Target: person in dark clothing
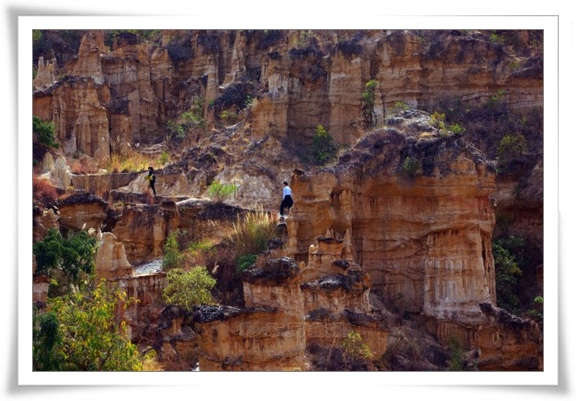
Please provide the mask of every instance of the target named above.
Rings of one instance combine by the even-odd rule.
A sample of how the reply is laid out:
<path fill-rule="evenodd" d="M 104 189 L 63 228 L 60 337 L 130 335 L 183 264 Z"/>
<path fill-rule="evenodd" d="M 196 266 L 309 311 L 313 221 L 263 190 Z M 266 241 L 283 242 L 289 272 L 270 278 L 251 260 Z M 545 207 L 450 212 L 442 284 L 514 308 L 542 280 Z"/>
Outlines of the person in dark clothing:
<path fill-rule="evenodd" d="M 284 185 L 282 201 L 280 207 L 280 216 L 284 218 L 284 209 L 288 209 L 288 213 L 293 204 L 292 191 L 287 182 L 285 180 Z"/>
<path fill-rule="evenodd" d="M 155 185 L 156 178 L 154 170 L 151 166 L 148 169 L 148 176 L 145 178 L 149 181 L 149 185 L 153 192 L 154 196 L 156 196 Z"/>

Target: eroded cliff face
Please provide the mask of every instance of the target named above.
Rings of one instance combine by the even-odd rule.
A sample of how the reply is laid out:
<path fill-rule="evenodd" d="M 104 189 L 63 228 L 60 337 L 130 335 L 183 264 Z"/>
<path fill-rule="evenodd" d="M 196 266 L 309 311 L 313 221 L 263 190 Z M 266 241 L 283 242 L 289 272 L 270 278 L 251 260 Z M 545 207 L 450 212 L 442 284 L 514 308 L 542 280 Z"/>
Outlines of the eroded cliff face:
<path fill-rule="evenodd" d="M 155 42 L 140 40 L 135 34 L 123 33 L 116 36 L 112 45 L 106 45 L 104 31 L 88 31 L 82 38 L 76 58 L 59 67 L 54 60 L 38 60 L 34 96 L 34 115 L 55 123 L 56 132 L 66 156 L 83 153 L 105 162 L 114 154 L 125 153 L 141 144 L 158 144 L 168 139 L 168 121 L 175 121 L 196 104 L 201 104 L 200 116 L 208 129 L 222 127 L 221 112 L 235 114 L 241 123 L 234 128 L 236 135 L 253 146 L 253 150 L 242 158 L 271 159 L 270 168 L 260 168 L 253 172 L 233 158 L 227 162 L 216 156 L 219 178 L 236 181 L 252 189 L 239 197 L 243 207 L 256 199 L 266 205 L 274 193 L 275 183 L 273 179 L 263 181 L 258 199 L 248 195 L 259 186 L 252 183 L 257 177 L 285 175 L 298 164 L 277 156 L 287 147 L 293 150 L 309 144 L 318 125 L 324 126 L 340 146 L 351 146 L 369 129 L 383 125 L 400 103 L 416 108 L 431 107 L 441 99 L 459 99 L 467 105 L 484 104 L 497 94 L 513 110 L 528 113 L 543 102 L 541 54 L 533 43 L 538 41 L 537 32 L 519 31 L 501 33 L 498 41 L 492 40 L 487 32 L 474 31 L 163 31 Z M 201 160 L 194 160 L 181 170 L 196 187 L 210 182 L 214 174 L 207 176 L 196 168 Z M 366 83 L 371 80 L 377 81 L 373 99 L 367 104 L 365 100 Z M 263 140 L 273 149 L 263 154 L 259 148 Z M 185 151 L 195 145 L 192 139 L 180 150 Z"/>
<path fill-rule="evenodd" d="M 408 118 L 399 117 L 397 126 L 401 128 L 402 133 L 392 128 L 376 132 L 366 137 L 352 150 L 341 157 L 339 163 L 316 174 L 296 173 L 291 181 L 296 203 L 288 220 L 290 240 L 288 252 L 298 259 L 303 259 L 312 240 L 328 231 L 341 238 L 347 237 L 346 249 L 371 276 L 373 289 L 390 302 L 400 302 L 409 305 L 408 310 L 442 319 L 456 319 L 463 322 L 476 322 L 480 317 L 479 302 L 496 303 L 494 283 L 494 263 L 491 252 L 491 239 L 496 217 L 490 199 L 496 189 L 495 171 L 479 152 L 452 135 L 428 134 L 434 131 L 425 125 L 425 119 L 413 115 Z M 406 160 L 413 160 L 419 167 L 416 172 L 407 171 Z"/>
<path fill-rule="evenodd" d="M 542 368 L 541 336 L 537 325 L 508 315 L 496 307 L 495 273 L 491 247 L 497 217 L 509 219 L 508 232 L 529 237 L 542 257 L 542 163 L 528 164 L 515 175 L 496 177 L 494 163 L 465 137 L 432 123 L 431 115 L 414 108 L 431 106 L 441 97 L 459 98 L 466 104 L 485 104 L 498 92 L 510 108 L 524 113 L 543 104 L 541 57 L 531 51 L 532 33 L 517 31 L 515 46 L 492 42 L 481 32 L 326 31 L 308 35 L 303 31 L 164 31 L 158 43 L 144 43 L 132 34 L 119 35 L 111 46 L 106 45 L 102 31 L 84 35 L 78 55 L 60 68 L 53 60 L 39 62 L 34 94 L 34 115 L 55 122 L 57 138 L 63 146 L 55 166 L 48 153 L 43 170 L 60 190 L 76 192 L 58 201 L 55 209 L 35 210 L 35 240 L 53 226 L 64 229 L 101 228 L 105 231 L 97 265 L 98 275 L 117 282 L 142 303 L 127 312 L 134 339 L 155 338 L 154 346 L 166 360 L 187 359 L 186 355 L 200 355 L 201 370 L 313 370 L 312 357 L 330 358 L 320 351 L 341 343 L 352 330 L 358 331 L 373 351 L 381 355 L 398 341 L 397 330 L 407 325 L 384 311 L 397 310 L 420 319 L 419 323 L 444 345 L 454 338 L 477 353 L 476 360 L 483 370 L 537 370 Z M 244 309 L 225 305 L 184 311 L 162 305 L 163 274 L 135 278 L 130 266 L 161 257 L 168 234 L 181 228 L 217 242 L 245 208 L 277 211 L 281 181 L 289 180 L 296 199 L 288 220 L 285 248 L 264 257 L 243 277 Z M 180 144 L 179 157 L 158 170 L 157 199 L 149 195 L 143 173 L 71 175 L 64 158 L 83 153 L 102 165 L 114 154 L 126 154 L 142 144 L 166 145 L 168 121 L 191 109 L 200 99 L 206 131 Z M 334 165 L 323 168 L 309 167 L 295 156 L 308 146 L 318 124 L 326 127 L 338 144 L 346 148 Z M 213 180 L 237 184 L 236 195 L 223 206 L 199 200 Z M 373 101 L 367 106 L 363 94 L 370 79 L 378 81 Z M 238 112 L 236 123 L 226 126 L 220 117 L 222 110 Z M 528 276 L 542 278 L 542 265 Z M 36 286 L 39 294 L 47 284 L 40 279 Z"/>

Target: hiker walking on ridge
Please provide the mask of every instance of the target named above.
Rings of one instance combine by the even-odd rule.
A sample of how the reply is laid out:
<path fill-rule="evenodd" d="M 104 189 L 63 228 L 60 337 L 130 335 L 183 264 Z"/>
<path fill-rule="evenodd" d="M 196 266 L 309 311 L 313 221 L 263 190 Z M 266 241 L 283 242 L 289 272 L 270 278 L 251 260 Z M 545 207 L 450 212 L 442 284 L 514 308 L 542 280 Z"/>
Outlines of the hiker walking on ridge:
<path fill-rule="evenodd" d="M 145 179 L 149 181 L 149 185 L 153 192 L 154 196 L 156 196 L 155 185 L 156 178 L 154 170 L 151 166 L 148 169 L 148 174 Z"/>
<path fill-rule="evenodd" d="M 292 191 L 290 187 L 288 186 L 288 182 L 284 181 L 283 185 L 284 184 L 282 200 L 280 207 L 280 217 L 284 217 L 284 209 L 286 208 L 288 212 L 293 205 Z"/>

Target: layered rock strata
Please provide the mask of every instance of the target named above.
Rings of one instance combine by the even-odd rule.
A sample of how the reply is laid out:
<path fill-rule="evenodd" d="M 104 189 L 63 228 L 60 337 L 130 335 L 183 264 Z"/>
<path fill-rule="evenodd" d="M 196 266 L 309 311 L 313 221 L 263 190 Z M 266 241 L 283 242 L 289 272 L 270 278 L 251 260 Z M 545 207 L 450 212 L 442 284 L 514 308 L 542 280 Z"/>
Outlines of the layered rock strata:
<path fill-rule="evenodd" d="M 434 132 L 433 127 L 426 127 L 426 116 L 411 116 L 407 119 L 399 118 L 396 122 L 404 133 L 392 128 L 375 132 L 364 139 L 353 149 L 341 157 L 339 163 L 314 175 L 296 173 L 292 180 L 295 202 L 288 224 L 289 238 L 287 252 L 298 260 L 305 260 L 314 238 L 331 229 L 338 238 L 348 237 L 347 249 L 371 276 L 372 289 L 381 294 L 389 303 L 402 302 L 409 306 L 407 310 L 442 319 L 453 318 L 470 324 L 481 319 L 479 305 L 483 302 L 496 303 L 494 283 L 494 263 L 491 252 L 491 239 L 495 218 L 490 199 L 496 188 L 494 169 L 474 148 L 460 141 L 457 136 L 423 135 L 423 132 Z M 407 167 L 410 160 L 417 166 L 417 170 L 409 171 Z"/>

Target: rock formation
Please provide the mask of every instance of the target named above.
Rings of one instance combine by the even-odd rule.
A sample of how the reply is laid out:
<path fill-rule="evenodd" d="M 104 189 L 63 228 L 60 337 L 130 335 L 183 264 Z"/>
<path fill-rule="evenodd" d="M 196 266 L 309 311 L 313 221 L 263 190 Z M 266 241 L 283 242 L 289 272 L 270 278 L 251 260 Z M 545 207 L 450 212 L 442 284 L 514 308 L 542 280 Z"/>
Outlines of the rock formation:
<path fill-rule="evenodd" d="M 85 31 L 75 58 L 58 54 L 38 59 L 33 98 L 33 115 L 55 123 L 55 136 L 62 147 L 44 158 L 42 172 L 62 194 L 53 205 L 34 205 L 34 241 L 54 226 L 66 230 L 90 229 L 103 231 L 97 258 L 97 275 L 118 284 L 139 302 L 125 312 L 133 340 L 151 343 L 164 361 L 181 362 L 185 371 L 199 363 L 200 370 L 314 370 L 318 368 L 350 369 L 343 341 L 355 331 L 378 358 L 398 345 L 399 331 L 414 323 L 439 342 L 438 353 L 453 339 L 471 351 L 479 370 L 542 370 L 542 329 L 532 321 L 513 316 L 498 307 L 492 241 L 497 233 L 526 237 L 534 250 L 525 280 L 538 282 L 522 295 L 528 300 L 543 293 L 543 165 L 540 153 L 527 150 L 497 174 L 497 143 L 491 143 L 488 121 L 471 138 L 438 120 L 438 112 L 502 113 L 500 101 L 520 116 L 542 107 L 542 58 L 538 32 L 521 31 L 493 33 L 478 31 L 238 31 L 161 31 L 155 41 L 146 41 L 129 32 Z M 295 197 L 282 247 L 264 253 L 242 276 L 243 306 L 200 306 L 189 312 L 161 302 L 166 273 L 135 276 L 131 267 L 161 257 L 167 235 L 182 229 L 195 239 L 223 240 L 225 230 L 249 209 L 277 210 L 283 180 L 290 181 Z M 143 172 L 108 172 L 111 156 L 138 153 L 157 156 L 169 149 L 174 157 L 158 169 L 157 197 L 150 196 Z M 310 165 L 312 139 L 319 125 L 325 127 L 340 148 L 337 161 L 324 167 Z M 206 201 L 207 189 L 213 181 L 234 184 L 238 189 L 226 204 Z M 88 174 L 72 173 L 69 164 L 81 155 L 102 170 Z M 175 141 L 170 130 L 197 107 L 200 111 L 186 127 L 186 138 Z M 418 366 L 425 370 L 445 369 L 446 355 Z M 47 283 L 36 277 L 34 299 L 42 304 Z M 359 363 L 357 369 L 376 369 L 373 365 Z M 366 93 L 369 81 L 375 82 L 374 93 Z"/>

